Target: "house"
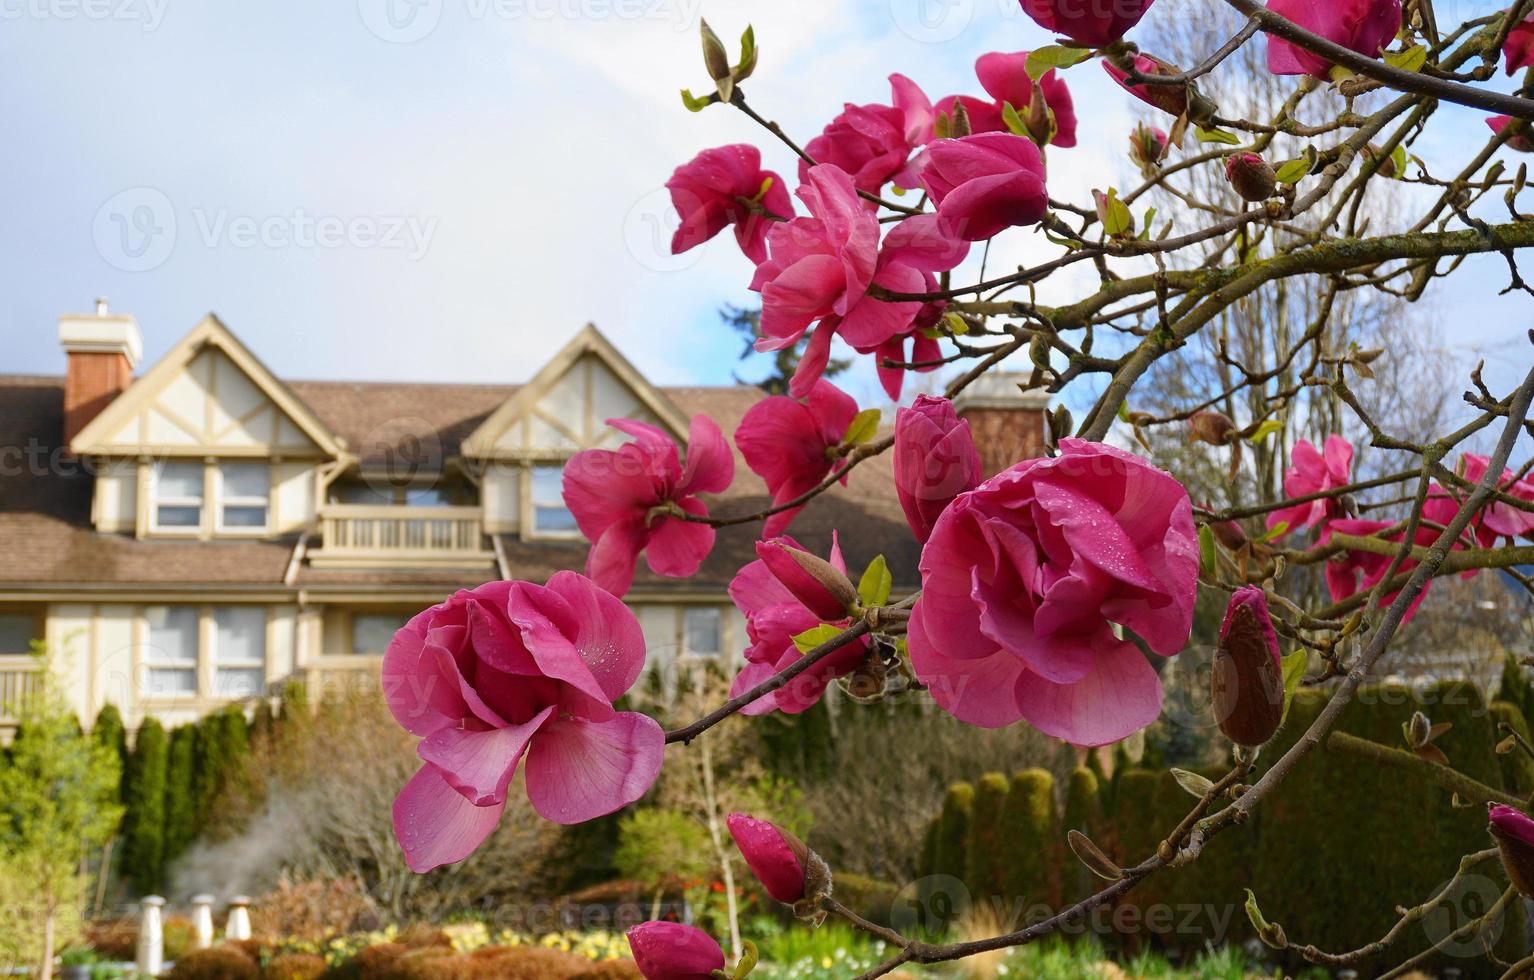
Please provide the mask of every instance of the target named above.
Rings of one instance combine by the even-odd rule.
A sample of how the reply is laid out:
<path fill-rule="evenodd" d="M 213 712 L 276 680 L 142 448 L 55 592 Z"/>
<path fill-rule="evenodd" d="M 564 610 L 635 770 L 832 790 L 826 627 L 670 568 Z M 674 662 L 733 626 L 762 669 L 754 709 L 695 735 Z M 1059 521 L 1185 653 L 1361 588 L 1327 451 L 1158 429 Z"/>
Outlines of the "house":
<path fill-rule="evenodd" d="M 134 318 L 110 312 L 103 300 L 92 314 L 60 317 L 63 377 L 0 376 L 0 623 L 0 726 L 14 725 L 14 707 L 36 683 L 37 660 L 26 655 L 31 640 L 46 641 L 75 710 L 85 719 L 114 702 L 132 727 L 149 714 L 175 725 L 222 705 L 268 695 L 295 678 L 320 691 L 375 681 L 381 655 L 394 631 L 412 614 L 457 590 L 502 577 L 541 581 L 558 569 L 582 569 L 587 548 L 561 498 L 561 465 L 573 452 L 624 442 L 603 420 L 622 416 L 659 425 L 683 443 L 691 415 L 707 412 L 729 435 L 762 393 L 754 387 L 657 387 L 641 375 L 594 326 L 581 330 L 560 353 L 520 386 L 280 380 L 221 320 L 210 314 L 156 363 L 139 373 L 143 341 Z M 640 618 L 654 662 L 739 656 L 747 643 L 743 619 L 727 598 L 728 581 L 753 555 L 756 526 L 724 528 L 700 574 L 685 580 L 661 579 L 642 566 L 627 600 Z M 800 514 L 791 533 L 823 554 L 836 528 L 854 572 L 882 552 L 902 582 L 914 582 L 918 550 L 892 491 L 888 454 L 859 465 L 849 481 Z M 994 468 L 1036 451 L 1042 437 L 1042 407 L 1003 378 L 960 405 L 980 432 Z M 735 486 L 712 503 L 715 514 L 748 514 L 770 504 L 762 482 L 739 461 Z"/>

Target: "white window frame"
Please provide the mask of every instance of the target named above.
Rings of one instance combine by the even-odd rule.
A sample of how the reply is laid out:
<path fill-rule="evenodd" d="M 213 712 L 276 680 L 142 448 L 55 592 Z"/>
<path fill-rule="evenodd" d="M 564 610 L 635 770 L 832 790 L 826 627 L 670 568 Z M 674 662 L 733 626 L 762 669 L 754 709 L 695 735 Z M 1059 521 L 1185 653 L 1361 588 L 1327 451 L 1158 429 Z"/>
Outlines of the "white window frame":
<path fill-rule="evenodd" d="M 150 530 L 158 535 L 201 536 L 207 523 L 208 491 L 207 466 L 206 462 L 182 459 L 167 459 L 156 461 L 150 469 L 148 512 Z M 202 476 L 202 494 L 198 497 L 161 497 L 160 487 L 164 468 L 171 465 L 179 466 L 196 467 Z M 160 523 L 159 516 L 161 507 L 196 507 L 200 516 L 196 525 L 165 525 Z"/>
<path fill-rule="evenodd" d="M 221 668 L 236 670 L 261 669 L 263 693 L 270 682 L 269 664 L 272 657 L 272 608 L 264 604 L 223 603 L 218 605 L 178 603 L 171 602 L 144 606 L 137 611 L 140 628 L 138 667 L 143 701 L 150 704 L 236 703 L 246 698 L 242 696 L 229 696 L 218 689 L 218 673 Z M 260 638 L 262 654 L 259 661 L 220 662 L 217 654 L 218 630 L 216 610 L 225 608 L 259 611 L 262 615 Z M 192 661 L 152 659 L 150 612 L 159 608 L 193 610 L 196 624 L 193 640 L 195 657 Z M 194 689 L 188 692 L 152 691 L 150 683 L 151 670 L 191 671 L 195 678 Z"/>
<path fill-rule="evenodd" d="M 531 538 L 550 540 L 565 540 L 578 539 L 582 536 L 579 528 L 572 523 L 572 527 L 565 529 L 545 529 L 539 527 L 538 514 L 540 506 L 551 508 L 555 506 L 554 502 L 540 501 L 537 491 L 537 471 L 553 469 L 561 471 L 569 460 L 564 458 L 555 460 L 536 460 L 529 463 L 526 468 L 526 478 L 524 482 L 527 502 L 526 515 L 527 536 Z M 556 505 L 562 509 L 569 511 L 561 493 Z"/>
<path fill-rule="evenodd" d="M 143 654 L 140 665 L 142 678 L 143 699 L 147 701 L 193 701 L 203 696 L 202 637 L 204 630 L 202 610 L 195 605 L 169 603 L 164 605 L 147 606 L 142 609 L 141 614 L 143 625 Z M 150 623 L 151 612 L 156 609 L 176 610 L 185 608 L 194 614 L 193 647 L 193 656 L 192 660 L 156 660 L 150 658 L 155 650 L 152 641 L 153 632 Z M 154 691 L 149 679 L 155 670 L 190 672 L 194 680 L 192 691 Z"/>
<path fill-rule="evenodd" d="M 726 645 L 725 638 L 725 618 L 723 610 L 716 606 L 682 606 L 678 613 L 680 641 L 679 645 L 684 657 L 700 660 L 717 661 L 724 657 Z M 717 639 L 717 648 L 712 651 L 698 651 L 691 648 L 688 620 L 691 615 L 697 613 L 711 613 L 715 618 L 715 631 Z"/>
<path fill-rule="evenodd" d="M 272 521 L 272 485 L 270 464 L 263 460 L 221 460 L 210 467 L 214 473 L 216 507 L 214 513 L 216 532 L 223 535 L 236 536 L 265 536 L 269 533 Z M 225 466 L 252 466 L 262 468 L 265 473 L 267 490 L 264 497 L 237 497 L 225 496 Z M 226 525 L 224 521 L 224 510 L 229 507 L 257 507 L 263 508 L 265 519 L 261 525 Z"/>
<path fill-rule="evenodd" d="M 267 606 L 237 605 L 219 605 L 204 607 L 203 614 L 210 621 L 206 632 L 209 647 L 204 657 L 208 664 L 207 672 L 210 688 L 206 695 L 219 700 L 239 700 L 219 690 L 219 675 L 223 670 L 242 671 L 260 670 L 262 679 L 261 689 L 249 696 L 260 696 L 265 694 L 267 685 L 267 665 L 269 658 L 270 611 Z M 225 661 L 220 658 L 218 613 L 224 610 L 233 610 L 241 612 L 254 611 L 260 614 L 261 620 L 259 634 L 261 654 L 259 658 L 237 661 Z"/>

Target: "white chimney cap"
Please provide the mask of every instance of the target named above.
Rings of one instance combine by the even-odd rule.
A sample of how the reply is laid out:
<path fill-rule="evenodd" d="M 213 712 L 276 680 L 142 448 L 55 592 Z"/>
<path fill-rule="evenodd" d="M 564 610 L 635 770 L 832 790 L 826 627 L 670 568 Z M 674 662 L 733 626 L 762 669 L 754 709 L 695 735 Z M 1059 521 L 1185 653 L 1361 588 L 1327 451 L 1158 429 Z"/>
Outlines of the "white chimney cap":
<path fill-rule="evenodd" d="M 954 410 L 961 414 L 968 409 L 998 409 L 1047 411 L 1051 400 L 1050 395 L 1042 388 L 1024 391 L 1019 387 L 1028 383 L 1032 372 L 989 372 L 982 375 L 960 392 L 954 399 Z"/>
<path fill-rule="evenodd" d="M 130 369 L 136 369 L 142 358 L 142 337 L 135 318 L 130 315 L 109 313 L 107 299 L 97 299 L 95 314 L 67 314 L 60 317 L 58 332 L 60 345 L 66 353 L 121 353 L 127 358 Z"/>

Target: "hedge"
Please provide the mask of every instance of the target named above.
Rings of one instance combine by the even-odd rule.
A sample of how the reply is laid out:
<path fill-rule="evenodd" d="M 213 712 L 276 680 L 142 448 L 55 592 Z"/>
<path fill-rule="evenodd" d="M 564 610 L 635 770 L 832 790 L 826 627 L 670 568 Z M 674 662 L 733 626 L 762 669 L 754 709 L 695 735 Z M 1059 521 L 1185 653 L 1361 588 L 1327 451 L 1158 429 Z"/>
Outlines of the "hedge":
<path fill-rule="evenodd" d="M 119 772 L 125 776 L 119 785 L 118 800 L 122 802 L 126 775 L 128 771 L 130 755 L 126 728 L 119 710 L 114 704 L 107 704 L 99 711 L 92 729 L 92 736 L 96 743 L 112 750 L 117 756 L 119 763 Z"/>
<path fill-rule="evenodd" d="M 140 893 L 149 893 L 159 888 L 162 879 L 164 855 L 164 811 L 168 766 L 168 741 L 164 729 L 156 719 L 148 718 L 138 729 L 124 782 L 124 797 L 126 808 L 123 833 L 124 843 L 122 870 L 134 883 Z"/>
<path fill-rule="evenodd" d="M 1267 919 L 1282 924 L 1291 939 L 1334 950 L 1357 947 L 1383 935 L 1397 919 L 1396 905 L 1413 906 L 1425 900 L 1453 875 L 1462 855 L 1489 846 L 1482 807 L 1455 808 L 1449 791 L 1393 770 L 1335 752 L 1319 753 L 1295 770 L 1281 791 L 1263 801 L 1257 820 L 1253 885 Z M 1419 691 L 1398 685 L 1365 687 L 1341 715 L 1337 729 L 1387 745 L 1402 745 L 1401 725 L 1420 709 L 1434 722 L 1454 726 L 1436 741 L 1457 770 L 1494 787 L 1502 782 L 1494 717 L 1478 687 L 1465 682 L 1446 682 Z M 1327 700 L 1326 692 L 1306 691 L 1297 696 L 1284 731 L 1262 754 L 1270 761 L 1283 753 L 1311 724 Z M 1465 978 L 1498 977 L 1501 971 L 1483 958 L 1461 957 L 1433 965 L 1458 967 Z M 1521 916 L 1507 916 L 1499 953 L 1516 960 L 1523 950 Z M 1482 886 L 1500 891 L 1506 884 L 1499 868 L 1487 865 Z M 1360 974 L 1371 975 L 1383 960 L 1361 964 Z M 1411 931 L 1419 949 L 1427 936 L 1420 927 Z"/>
<path fill-rule="evenodd" d="M 1001 862 L 1006 895 L 1026 908 L 1043 904 L 1059 907 L 1058 875 L 1060 852 L 1060 833 L 1054 798 L 1054 779 L 1048 771 L 1041 769 L 1028 769 L 1016 773 L 1011 782 L 1003 812 L 1004 840 L 994 857 Z"/>
<path fill-rule="evenodd" d="M 1007 845 L 1008 838 L 1014 829 L 1004 824 L 1004 811 L 1009 797 L 1009 782 L 1004 774 L 993 772 L 984 775 L 978 782 L 974 797 L 971 827 L 967 845 L 964 879 L 971 893 L 972 900 L 998 899 L 1009 893 L 1004 864 L 997 859 Z"/>
<path fill-rule="evenodd" d="M 1075 830 L 1086 835 L 1101 846 L 1104 816 L 1098 775 L 1090 768 L 1077 768 L 1072 772 L 1068 783 L 1060 833 Z M 1091 895 L 1097 890 L 1100 879 L 1071 855 L 1062 855 L 1060 878 L 1062 902 L 1068 906 Z"/>
<path fill-rule="evenodd" d="M 164 811 L 164 859 L 167 863 L 182 854 L 196 836 L 197 826 L 193 779 L 195 760 L 196 733 L 194 727 L 182 725 L 170 733 Z"/>
<path fill-rule="evenodd" d="M 1523 747 L 1515 747 L 1499 757 L 1502 780 L 1499 785 L 1508 793 L 1527 797 L 1534 792 L 1534 760 Z M 1499 699 L 1491 704 L 1493 725 L 1506 724 L 1522 739 L 1525 745 L 1534 745 L 1530 738 L 1530 731 L 1525 716 L 1515 703 Z M 1498 732 L 1501 738 L 1500 726 Z"/>

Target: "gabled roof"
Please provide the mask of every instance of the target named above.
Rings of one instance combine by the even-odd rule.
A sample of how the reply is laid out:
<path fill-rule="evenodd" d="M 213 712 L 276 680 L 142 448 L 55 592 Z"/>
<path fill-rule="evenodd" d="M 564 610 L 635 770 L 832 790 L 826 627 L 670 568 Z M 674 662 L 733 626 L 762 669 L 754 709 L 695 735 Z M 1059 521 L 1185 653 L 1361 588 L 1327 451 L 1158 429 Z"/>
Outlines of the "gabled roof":
<path fill-rule="evenodd" d="M 78 455 L 121 453 L 121 447 L 109 445 L 110 438 L 128 424 L 180 375 L 197 356 L 207 349 L 215 349 L 230 360 L 298 429 L 327 455 L 337 458 L 345 453 L 347 446 L 298 396 L 275 376 L 214 314 L 210 313 L 151 368 L 86 425 L 71 442 L 69 448 Z"/>
<path fill-rule="evenodd" d="M 597 359 L 621 381 L 641 404 L 652 413 L 679 443 L 685 443 L 689 422 L 662 392 L 651 384 L 611 343 L 593 324 L 589 323 L 529 381 L 523 385 L 461 443 L 464 457 L 487 458 L 494 455 L 496 443 L 507 430 L 530 414 L 539 401 L 559 383 L 583 357 L 591 356 Z"/>

